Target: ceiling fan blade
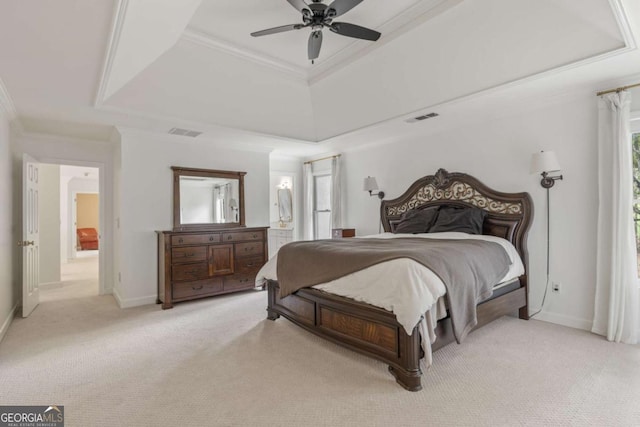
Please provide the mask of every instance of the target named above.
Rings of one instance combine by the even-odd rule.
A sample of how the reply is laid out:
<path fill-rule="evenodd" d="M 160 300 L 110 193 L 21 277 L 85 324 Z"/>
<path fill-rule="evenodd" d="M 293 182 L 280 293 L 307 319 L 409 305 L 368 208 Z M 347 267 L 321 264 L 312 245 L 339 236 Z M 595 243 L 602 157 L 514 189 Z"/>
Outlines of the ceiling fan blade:
<path fill-rule="evenodd" d="M 306 25 L 300 24 L 292 24 L 290 25 L 280 26 L 251 33 L 251 36 L 256 37 L 273 34 L 299 29 L 304 27 Z"/>
<path fill-rule="evenodd" d="M 308 9 L 308 7 L 306 3 L 302 0 L 287 0 L 288 2 L 289 3 L 300 12 L 302 13 L 304 9 Z"/>
<path fill-rule="evenodd" d="M 342 15 L 350 10 L 356 6 L 364 0 L 334 0 L 329 6 L 328 10 L 334 10 L 335 14 L 331 17 L 336 17 Z"/>
<path fill-rule="evenodd" d="M 309 60 L 313 60 L 318 59 L 322 43 L 323 36 L 321 31 L 315 31 L 310 34 L 308 45 L 308 56 Z"/>
<path fill-rule="evenodd" d="M 336 22 L 330 25 L 330 30 L 338 34 L 345 36 L 373 41 L 377 41 L 380 37 L 381 33 L 370 29 L 353 24 L 341 22 Z"/>

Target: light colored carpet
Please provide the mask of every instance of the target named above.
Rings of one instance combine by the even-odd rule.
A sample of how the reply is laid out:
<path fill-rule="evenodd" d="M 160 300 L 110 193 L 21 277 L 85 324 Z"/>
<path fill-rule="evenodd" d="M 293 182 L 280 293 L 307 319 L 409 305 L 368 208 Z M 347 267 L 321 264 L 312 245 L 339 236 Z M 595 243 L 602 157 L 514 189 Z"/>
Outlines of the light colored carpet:
<path fill-rule="evenodd" d="M 505 317 L 470 335 L 462 345 L 453 344 L 434 354 L 434 365 L 423 377 L 424 390 L 413 394 L 399 387 L 382 363 L 363 357 L 309 334 L 282 318 L 274 322 L 265 319 L 266 292 L 252 291 L 176 305 L 174 309 L 163 311 L 156 305 L 119 311 L 111 296 L 94 296 L 71 299 L 55 299 L 43 302 L 28 319 L 15 319 L 0 347 L 0 404 L 64 404 L 68 426 L 422 426 L 640 426 L 640 347 L 614 344 L 588 333 L 533 320 L 528 322 Z"/>
<path fill-rule="evenodd" d="M 61 265 L 61 282 L 55 283 L 50 283 L 41 288 L 40 297 L 40 301 L 44 303 L 51 301 L 56 301 L 94 296 L 99 294 L 98 276 L 99 270 L 98 251 L 78 251 L 78 258 L 69 260 L 68 262 Z"/>

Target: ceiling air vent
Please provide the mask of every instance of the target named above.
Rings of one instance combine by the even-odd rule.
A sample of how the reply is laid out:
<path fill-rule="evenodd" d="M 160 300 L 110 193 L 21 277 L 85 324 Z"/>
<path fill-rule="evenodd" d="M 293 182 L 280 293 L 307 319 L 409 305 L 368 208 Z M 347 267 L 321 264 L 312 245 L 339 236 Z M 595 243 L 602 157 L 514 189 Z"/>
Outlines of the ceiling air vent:
<path fill-rule="evenodd" d="M 168 133 L 170 134 L 183 136 L 192 137 L 196 137 L 201 134 L 203 133 L 201 132 L 179 128 L 171 128 Z"/>
<path fill-rule="evenodd" d="M 412 118 L 411 118 L 405 121 L 408 123 L 412 123 L 416 122 L 421 121 L 432 118 L 436 117 L 439 115 L 436 113 L 428 113 L 430 114 L 426 114 Z"/>

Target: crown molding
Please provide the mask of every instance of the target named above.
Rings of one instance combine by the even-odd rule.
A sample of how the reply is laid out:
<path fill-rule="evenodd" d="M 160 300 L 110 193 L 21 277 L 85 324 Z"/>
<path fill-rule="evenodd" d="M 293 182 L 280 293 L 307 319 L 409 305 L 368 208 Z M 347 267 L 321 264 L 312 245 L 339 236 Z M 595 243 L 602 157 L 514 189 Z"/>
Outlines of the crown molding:
<path fill-rule="evenodd" d="M 182 36 L 183 40 L 209 48 L 217 51 L 226 53 L 262 65 L 266 66 L 306 82 L 308 77 L 305 69 L 298 66 L 265 54 L 241 47 L 232 43 L 212 36 L 206 33 L 188 27 L 184 32 Z"/>
<path fill-rule="evenodd" d="M 94 101 L 94 106 L 99 107 L 104 103 L 107 89 L 111 78 L 111 74 L 119 43 L 129 3 L 129 0 L 117 0 L 114 6 L 114 10 L 111 28 L 112 28 L 107 47 L 98 89 Z"/>
<path fill-rule="evenodd" d="M 622 6 L 621 0 L 609 0 L 609 3 L 623 38 L 625 44 L 628 49 L 633 50 L 637 48 L 637 44 L 628 18 L 623 5 Z"/>
<path fill-rule="evenodd" d="M 145 119 L 157 124 L 166 124 L 166 131 L 175 126 L 196 129 L 204 133 L 197 138 L 183 137 L 189 140 L 197 140 L 210 138 L 209 132 L 232 132 L 235 134 L 241 134 L 250 137 L 267 138 L 271 140 L 288 143 L 316 145 L 318 141 L 308 139 L 296 138 L 282 135 L 250 130 L 223 125 L 215 123 L 208 123 L 190 120 L 173 116 L 159 114 L 155 113 L 143 112 L 122 107 L 110 105 L 103 105 L 98 109 L 103 111 L 113 113 Z M 133 126 L 127 125 L 114 125 L 119 130 L 137 130 L 147 132 L 154 132 L 164 134 L 164 131 L 152 130 L 147 130 Z M 167 132 L 167 136 L 176 137 L 182 137 L 179 135 L 169 135 Z"/>
<path fill-rule="evenodd" d="M 10 122 L 17 118 L 17 111 L 14 104 L 12 99 L 1 78 L 0 80 L 0 110 L 4 111 L 7 115 Z"/>

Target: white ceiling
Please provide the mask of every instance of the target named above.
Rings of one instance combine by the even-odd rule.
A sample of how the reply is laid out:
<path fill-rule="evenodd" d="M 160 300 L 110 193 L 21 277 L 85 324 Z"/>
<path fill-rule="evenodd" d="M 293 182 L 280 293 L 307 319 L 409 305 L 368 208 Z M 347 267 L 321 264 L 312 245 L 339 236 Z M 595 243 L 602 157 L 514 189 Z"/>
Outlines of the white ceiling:
<path fill-rule="evenodd" d="M 321 56 L 314 66 L 306 60 L 307 29 L 257 38 L 250 37 L 249 32 L 299 21 L 299 13 L 284 0 L 197 0 L 168 2 L 160 9 L 154 0 L 96 0 L 91 2 L 34 0 L 0 3 L 0 96 L 14 109 L 26 131 L 67 135 L 82 138 L 107 139 L 113 126 L 164 132 L 176 126 L 205 132 L 200 139 L 224 137 L 293 154 L 303 155 L 373 135 L 381 140 L 402 131 L 405 118 L 435 109 L 451 112 L 464 110 L 463 103 L 491 108 L 511 103 L 514 93 L 526 98 L 579 88 L 597 89 L 640 73 L 640 55 L 634 44 L 640 33 L 640 3 L 636 0 L 403 0 L 366 0 L 339 19 L 381 31 L 384 37 L 374 43 L 338 36 L 326 30 Z M 424 122 L 412 127 L 438 126 Z"/>
<path fill-rule="evenodd" d="M 190 22 L 189 30 L 216 43 L 229 49 L 242 52 L 249 56 L 254 55 L 276 63 L 284 69 L 289 69 L 307 78 L 318 74 L 327 68 L 348 60 L 357 53 L 376 43 L 340 36 L 327 30 L 323 31 L 324 38 L 320 56 L 313 65 L 307 58 L 307 43 L 310 32 L 309 28 L 256 38 L 249 35 L 253 32 L 283 25 L 302 23 L 301 14 L 285 0 L 247 0 L 243 1 L 231 0 L 203 0 Z M 336 22 L 347 22 L 373 29 L 383 33 L 387 37 L 393 32 L 410 27 L 412 22 L 420 20 L 425 13 L 439 5 L 446 3 L 452 5 L 459 2 L 446 2 L 442 0 L 423 1 L 419 0 L 369 0 L 336 19 Z"/>

